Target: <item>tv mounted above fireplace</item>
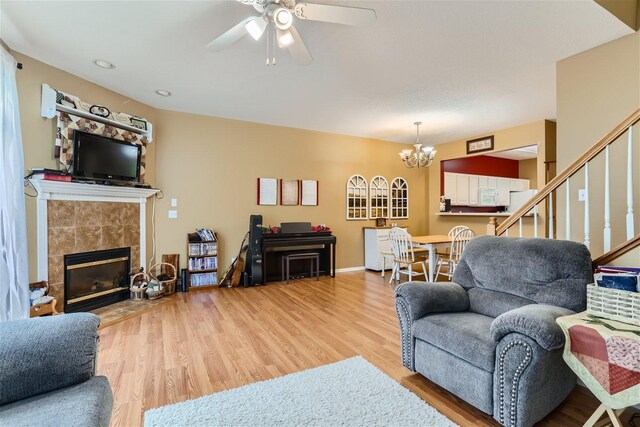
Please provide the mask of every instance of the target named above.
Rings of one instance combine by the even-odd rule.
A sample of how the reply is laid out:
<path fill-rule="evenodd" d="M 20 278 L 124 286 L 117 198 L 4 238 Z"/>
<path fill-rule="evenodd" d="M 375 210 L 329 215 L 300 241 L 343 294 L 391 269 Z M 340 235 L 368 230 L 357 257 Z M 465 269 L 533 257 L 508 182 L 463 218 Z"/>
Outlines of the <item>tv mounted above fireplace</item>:
<path fill-rule="evenodd" d="M 141 146 L 123 141 L 75 130 L 74 134 L 72 175 L 75 179 L 86 180 L 138 183 L 140 176 Z"/>

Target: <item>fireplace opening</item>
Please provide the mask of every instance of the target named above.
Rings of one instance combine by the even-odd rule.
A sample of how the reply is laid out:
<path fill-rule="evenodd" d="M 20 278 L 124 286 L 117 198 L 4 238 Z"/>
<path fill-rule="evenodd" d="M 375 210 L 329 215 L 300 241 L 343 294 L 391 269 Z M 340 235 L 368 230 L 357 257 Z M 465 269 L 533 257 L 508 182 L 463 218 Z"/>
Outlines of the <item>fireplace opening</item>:
<path fill-rule="evenodd" d="M 112 249 L 64 255 L 65 281 L 64 312 L 72 312 L 87 311 L 124 300 L 129 298 L 129 275 L 131 264 L 131 248 Z"/>

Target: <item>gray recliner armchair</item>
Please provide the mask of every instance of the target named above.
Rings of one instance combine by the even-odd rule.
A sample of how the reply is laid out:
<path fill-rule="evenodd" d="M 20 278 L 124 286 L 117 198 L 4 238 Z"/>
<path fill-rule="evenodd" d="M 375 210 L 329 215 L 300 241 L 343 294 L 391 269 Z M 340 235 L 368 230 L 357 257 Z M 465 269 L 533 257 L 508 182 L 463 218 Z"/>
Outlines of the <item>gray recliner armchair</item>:
<path fill-rule="evenodd" d="M 99 318 L 90 313 L 78 313 L 0 323 L 0 426 L 30 426 L 49 425 L 72 426 L 108 426 L 113 408 L 113 396 L 107 377 L 95 376 Z"/>
<path fill-rule="evenodd" d="M 408 282 L 396 287 L 396 307 L 400 323 L 402 347 L 402 362 L 405 367 L 421 374 L 507 426 L 530 426 L 544 417 L 563 401 L 575 386 L 576 377 L 562 359 L 564 336 L 554 319 L 586 309 L 586 285 L 593 281 L 590 252 L 583 244 L 567 241 L 483 236 L 473 239 L 466 247 L 451 283 Z"/>

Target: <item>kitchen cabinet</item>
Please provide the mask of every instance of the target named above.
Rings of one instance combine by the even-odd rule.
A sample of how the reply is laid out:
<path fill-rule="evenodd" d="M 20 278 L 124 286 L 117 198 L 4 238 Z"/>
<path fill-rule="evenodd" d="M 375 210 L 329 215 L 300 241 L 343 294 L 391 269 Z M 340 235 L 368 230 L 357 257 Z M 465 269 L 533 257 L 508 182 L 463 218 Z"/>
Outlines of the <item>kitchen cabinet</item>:
<path fill-rule="evenodd" d="M 488 184 L 488 178 L 490 177 L 484 176 L 478 176 L 478 188 L 481 189 L 489 189 Z"/>
<path fill-rule="evenodd" d="M 463 174 L 444 172 L 444 192 L 445 198 L 451 199 L 451 206 L 491 206 L 486 204 L 482 204 L 480 200 L 480 190 L 495 190 L 496 194 L 496 206 L 508 206 L 510 203 L 510 192 L 515 191 L 525 191 L 529 189 L 530 185 L 529 180 L 525 179 L 518 179 L 477 175 Z"/>
<path fill-rule="evenodd" d="M 490 176 L 488 177 L 487 178 L 487 188 L 492 189 L 497 189 L 497 178 L 495 177 Z"/>
<path fill-rule="evenodd" d="M 479 182 L 480 176 L 476 175 L 468 175 L 468 182 L 469 206 L 478 206 L 478 198 Z"/>
<path fill-rule="evenodd" d="M 452 205 L 457 205 L 457 174 L 453 173 L 444 173 L 444 194 L 445 198 L 450 199 Z"/>
<path fill-rule="evenodd" d="M 456 180 L 457 184 L 457 196 L 456 205 L 460 205 L 464 206 L 469 204 L 469 175 L 463 174 L 457 174 Z"/>

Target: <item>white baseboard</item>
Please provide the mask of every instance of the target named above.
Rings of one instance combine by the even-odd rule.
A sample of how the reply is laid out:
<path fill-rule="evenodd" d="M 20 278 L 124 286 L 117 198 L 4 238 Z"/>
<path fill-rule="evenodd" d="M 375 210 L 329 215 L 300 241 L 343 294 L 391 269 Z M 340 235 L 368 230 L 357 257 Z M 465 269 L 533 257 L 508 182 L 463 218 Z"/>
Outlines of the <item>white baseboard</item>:
<path fill-rule="evenodd" d="M 365 270 L 365 267 L 363 266 L 359 266 L 357 267 L 352 267 L 336 269 L 336 273 L 339 273 L 352 272 Z"/>

